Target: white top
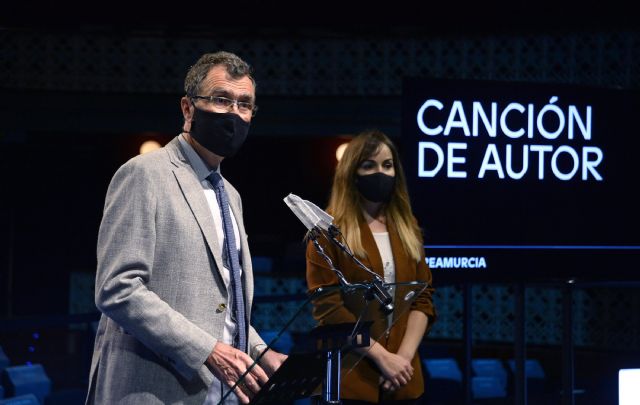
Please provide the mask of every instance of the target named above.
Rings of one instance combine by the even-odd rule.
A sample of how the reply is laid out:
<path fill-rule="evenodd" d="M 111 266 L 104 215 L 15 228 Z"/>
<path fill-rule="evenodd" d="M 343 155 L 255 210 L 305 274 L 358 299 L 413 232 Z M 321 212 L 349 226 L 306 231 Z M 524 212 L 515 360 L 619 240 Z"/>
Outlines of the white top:
<path fill-rule="evenodd" d="M 395 266 L 388 232 L 379 232 L 381 233 L 372 232 L 381 257 L 383 265 L 385 283 L 395 283 Z M 393 313 L 387 316 L 387 327 L 390 328 L 393 323 Z M 395 289 L 392 292 L 392 299 L 395 294 Z M 389 330 L 387 330 L 387 335 L 388 337 Z"/>
<path fill-rule="evenodd" d="M 395 266 L 390 242 L 389 233 L 385 232 L 378 233 L 374 232 L 373 235 L 381 257 L 383 265 L 384 273 L 384 279 L 386 283 L 395 283 Z"/>
<path fill-rule="evenodd" d="M 181 133 L 179 139 L 181 145 L 188 159 L 197 175 L 201 185 L 215 224 L 215 230 L 220 249 L 217 253 L 223 256 L 222 251 L 224 244 L 224 227 L 219 206 L 214 189 L 207 177 L 212 171 L 208 169 L 206 165 L 202 159 L 186 140 Z M 225 327 L 223 331 L 223 342 L 232 345 L 236 326 L 235 322 L 231 318 L 231 311 L 227 310 L 225 316 Z M 239 251 L 241 245 L 240 243 L 239 232 L 236 220 L 232 210 L 230 210 L 236 242 L 236 245 Z M 223 266 L 220 270 L 220 273 L 225 285 L 230 286 L 231 280 L 230 269 Z M 233 289 L 228 288 L 228 298 L 226 308 L 230 308 L 233 304 Z M 215 170 L 220 174 L 219 167 Z"/>

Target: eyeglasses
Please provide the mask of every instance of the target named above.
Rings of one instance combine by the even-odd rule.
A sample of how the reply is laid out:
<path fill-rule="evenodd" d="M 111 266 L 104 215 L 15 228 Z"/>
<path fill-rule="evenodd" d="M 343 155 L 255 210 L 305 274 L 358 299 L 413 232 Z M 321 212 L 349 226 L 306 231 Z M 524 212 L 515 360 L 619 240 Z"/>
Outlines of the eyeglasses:
<path fill-rule="evenodd" d="M 224 109 L 229 110 L 235 104 L 237 107 L 239 112 L 243 114 L 251 113 L 254 117 L 259 107 L 250 102 L 244 101 L 240 101 L 236 99 L 231 99 L 226 97 L 218 96 L 204 96 L 194 95 L 189 97 L 193 99 L 201 99 L 213 104 L 213 106 L 219 109 Z"/>

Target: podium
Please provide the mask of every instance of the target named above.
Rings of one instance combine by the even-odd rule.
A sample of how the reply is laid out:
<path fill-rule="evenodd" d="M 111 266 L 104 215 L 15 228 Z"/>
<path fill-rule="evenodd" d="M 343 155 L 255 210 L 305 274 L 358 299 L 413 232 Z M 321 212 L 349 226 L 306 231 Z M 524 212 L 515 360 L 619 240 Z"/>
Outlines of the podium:
<path fill-rule="evenodd" d="M 274 346 L 285 331 L 290 331 L 294 325 L 307 319 L 313 320 L 314 325 L 296 342 L 288 358 L 251 399 L 251 404 L 281 404 L 317 395 L 323 404 L 340 404 L 340 379 L 352 372 L 365 355 L 373 343 L 384 337 L 392 327 L 410 308 L 412 303 L 427 287 L 426 282 L 385 283 L 381 276 L 366 267 L 340 239 L 344 240 L 338 227 L 333 224 L 333 217 L 312 203 L 290 193 L 284 200 L 287 205 L 308 229 L 306 239 L 312 242 L 319 255 L 328 263 L 331 270 L 336 276 L 339 284 L 319 288 L 311 293 L 298 309 L 287 319 L 282 319 L 281 329 L 247 370 L 221 399 L 219 405 L 240 385 L 266 352 Z M 318 241 L 321 236 L 338 247 L 354 261 L 363 271 L 363 281 L 348 281 L 326 253 Z"/>
<path fill-rule="evenodd" d="M 413 302 L 428 285 L 422 282 L 392 283 L 388 284 L 374 280 L 320 288 L 309 295 L 290 317 L 280 320 L 279 332 L 268 342 L 267 346 L 219 403 L 223 404 L 234 388 L 240 385 L 255 364 L 259 364 L 262 356 L 275 345 L 284 332 L 311 320 L 312 325 L 294 344 L 288 358 L 251 400 L 250 404 L 282 404 L 317 395 L 323 404 L 340 404 L 340 379 L 349 374 L 365 356 L 370 344 L 384 337 L 399 318 L 408 312 Z"/>

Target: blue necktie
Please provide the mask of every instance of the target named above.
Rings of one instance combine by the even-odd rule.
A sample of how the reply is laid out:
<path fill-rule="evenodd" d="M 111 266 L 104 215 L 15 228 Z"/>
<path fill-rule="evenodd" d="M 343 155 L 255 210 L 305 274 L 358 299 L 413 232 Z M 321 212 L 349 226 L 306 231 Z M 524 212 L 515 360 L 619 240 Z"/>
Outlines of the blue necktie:
<path fill-rule="evenodd" d="M 241 269 L 239 259 L 239 253 L 237 249 L 227 194 L 224 188 L 224 184 L 222 178 L 219 173 L 214 172 L 207 176 L 215 191 L 221 214 L 223 223 L 224 237 L 223 256 L 225 265 L 230 272 L 231 277 L 231 286 L 233 293 L 233 303 L 232 314 L 236 323 L 237 330 L 234 340 L 234 346 L 240 350 L 246 352 L 247 346 L 247 335 L 244 299 L 241 277 Z"/>

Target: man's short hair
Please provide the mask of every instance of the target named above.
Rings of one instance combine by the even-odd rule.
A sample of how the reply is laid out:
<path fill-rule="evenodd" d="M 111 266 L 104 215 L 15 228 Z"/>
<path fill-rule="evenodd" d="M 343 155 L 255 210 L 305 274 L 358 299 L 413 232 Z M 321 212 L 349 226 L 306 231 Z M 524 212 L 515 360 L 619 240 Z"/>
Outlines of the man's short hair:
<path fill-rule="evenodd" d="M 227 73 L 234 79 L 239 79 L 246 76 L 250 77 L 255 89 L 256 83 L 252 75 L 252 69 L 250 65 L 235 54 L 223 51 L 212 53 L 203 54 L 196 63 L 190 67 L 185 79 L 184 89 L 187 96 L 197 95 L 200 89 L 200 84 L 205 78 L 212 67 L 219 65 L 225 66 Z"/>

